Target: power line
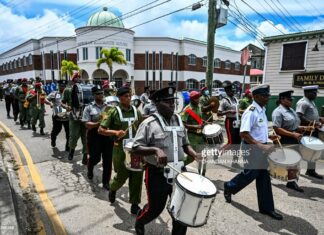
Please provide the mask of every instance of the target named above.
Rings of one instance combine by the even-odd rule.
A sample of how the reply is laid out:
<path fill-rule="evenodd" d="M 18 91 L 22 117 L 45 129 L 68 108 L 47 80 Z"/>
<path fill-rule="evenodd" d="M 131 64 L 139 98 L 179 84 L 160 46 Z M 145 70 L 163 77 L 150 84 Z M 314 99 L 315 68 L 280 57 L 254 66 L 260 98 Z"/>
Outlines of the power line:
<path fill-rule="evenodd" d="M 307 0 L 307 2 L 308 2 L 311 7 L 312 5 L 313 10 L 314 8 L 316 12 L 317 11 L 319 14 L 319 15 L 323 15 L 322 14 L 318 9 L 319 8 L 317 8 L 313 5 L 311 1 Z"/>
<path fill-rule="evenodd" d="M 300 28 L 304 31 L 305 31 L 305 30 L 301 24 L 297 21 L 295 17 L 291 15 L 287 9 L 288 8 L 285 8 L 283 4 L 278 0 L 276 0 L 283 9 L 287 14 L 299 27 Z"/>

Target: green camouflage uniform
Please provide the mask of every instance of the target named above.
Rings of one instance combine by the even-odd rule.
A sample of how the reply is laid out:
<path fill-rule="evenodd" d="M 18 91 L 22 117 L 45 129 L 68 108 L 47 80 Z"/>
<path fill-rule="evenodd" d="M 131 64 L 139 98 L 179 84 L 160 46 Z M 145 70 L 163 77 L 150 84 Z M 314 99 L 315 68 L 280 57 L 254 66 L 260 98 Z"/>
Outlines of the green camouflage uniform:
<path fill-rule="evenodd" d="M 240 100 L 239 105 L 239 109 L 245 110 L 246 109 L 252 104 L 253 100 L 250 101 L 247 97 L 244 97 L 244 98 Z"/>
<path fill-rule="evenodd" d="M 141 196 L 143 177 L 143 172 L 129 171 L 125 166 L 125 154 L 123 148 L 123 139 L 129 138 L 128 130 L 125 136 L 119 140 L 114 136 L 115 143 L 113 149 L 113 162 L 114 170 L 116 174 L 110 183 L 110 190 L 115 191 L 121 188 L 128 178 L 129 180 L 129 202 L 132 204 L 139 204 L 141 201 Z M 109 110 L 106 118 L 102 120 L 101 125 L 102 127 L 113 130 L 125 130 L 129 127 L 127 122 L 121 122 L 118 112 L 116 107 Z M 142 119 L 141 113 L 137 109 L 138 120 L 134 122 L 132 130 L 132 136 L 135 137 L 136 131 Z M 126 118 L 134 117 L 133 109 L 126 110 L 120 106 L 123 117 Z"/>
<path fill-rule="evenodd" d="M 210 103 L 210 96 L 202 95 L 199 100 L 200 105 L 203 107 L 208 106 Z M 207 121 L 208 119 L 211 120 L 210 115 L 211 117 L 212 113 L 211 111 L 206 111 L 208 112 L 203 112 L 201 117 L 203 117 L 201 118 L 205 121 Z"/>
<path fill-rule="evenodd" d="M 25 122 L 30 122 L 31 118 L 29 110 L 29 107 L 27 108 L 24 107 L 24 104 L 26 100 L 26 97 L 30 88 L 29 87 L 27 84 L 27 93 L 24 93 L 24 92 L 21 84 L 16 90 L 16 94 L 19 99 L 19 119 L 21 124 L 23 124 Z"/>
<path fill-rule="evenodd" d="M 34 126 L 36 126 L 37 122 L 38 119 L 39 121 L 39 127 L 43 129 L 44 127 L 45 129 L 45 121 L 44 117 L 45 109 L 45 103 L 41 104 L 40 100 L 39 101 L 37 106 L 37 99 L 36 91 L 34 90 L 30 90 L 27 95 L 26 98 L 30 103 L 29 107 L 29 111 L 31 118 L 31 124 Z M 42 89 L 41 92 L 39 92 L 38 98 L 40 99 L 40 96 L 41 94 L 45 96 L 46 98 L 46 94 Z"/>

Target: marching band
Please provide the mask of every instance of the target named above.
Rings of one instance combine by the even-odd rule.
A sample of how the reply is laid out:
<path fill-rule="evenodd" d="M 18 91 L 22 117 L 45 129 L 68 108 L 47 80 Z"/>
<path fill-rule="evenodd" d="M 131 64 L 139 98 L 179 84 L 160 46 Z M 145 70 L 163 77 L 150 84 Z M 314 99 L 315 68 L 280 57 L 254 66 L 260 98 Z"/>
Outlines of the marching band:
<path fill-rule="evenodd" d="M 297 183 L 300 172 L 300 162 L 303 158 L 308 164 L 306 175 L 320 179 L 324 178 L 315 171 L 316 161 L 323 158 L 324 143 L 322 137 L 324 118 L 320 116 L 314 101 L 317 94 L 318 86 L 304 86 L 304 97 L 297 102 L 296 111 L 292 109 L 293 100 L 292 95 L 293 91 L 286 91 L 279 94 L 278 106 L 272 113 L 273 130 L 271 135 L 265 108 L 271 95 L 269 85 L 264 84 L 245 91 L 245 98 L 240 101 L 235 96 L 232 83 L 223 84 L 227 95 L 221 100 L 210 95 L 206 87 L 186 94 L 189 98 L 189 102 L 185 104 L 185 97 L 180 97 L 173 84 L 155 91 L 146 86 L 145 91 L 140 97 L 133 94 L 131 87 L 127 84 L 117 89 L 107 81 L 100 85 L 82 84 L 79 73 L 74 73 L 71 79 L 72 84 L 68 87 L 65 81 L 59 81 L 58 91 L 53 91 L 47 97 L 39 79 L 34 82 L 24 78 L 17 81 L 7 80 L 3 87 L 6 105 L 7 117 L 10 118 L 10 110 L 13 105 L 15 122 L 18 117 L 22 129 L 26 125 L 34 131 L 39 120 L 40 135 L 44 135 L 45 121 L 44 116 L 46 103 L 52 108 L 52 116 L 53 128 L 51 132 L 51 146 L 56 147 L 56 138 L 64 126 L 66 137 L 66 149 L 69 161 L 73 159 L 78 140 L 82 139 L 82 164 L 87 165 L 87 176 L 90 181 L 94 174 L 94 167 L 102 160 L 103 169 L 102 178 L 102 185 L 108 192 L 108 199 L 111 204 L 115 202 L 119 190 L 128 179 L 130 213 L 136 215 L 135 232 L 140 235 L 145 234 L 145 226 L 161 214 L 166 207 L 172 219 L 172 234 L 179 235 L 186 234 L 187 227 L 201 227 L 207 222 L 209 211 L 215 199 L 217 190 L 215 185 L 205 175 L 209 157 L 201 154 L 204 149 L 215 147 L 223 151 L 228 149 L 249 151 L 247 155 L 233 155 L 233 167 L 242 169 L 235 177 L 224 183 L 224 195 L 226 202 L 231 203 L 233 194 L 234 196 L 256 179 L 256 184 L 259 212 L 277 220 L 282 220 L 283 216 L 276 212 L 272 193 L 271 178 L 278 179 L 285 182 L 288 188 L 303 192 Z M 214 115 L 225 116 L 225 128 L 228 143 L 224 144 L 223 128 L 214 121 Z M 148 198 L 144 207 L 140 208 L 143 179 L 143 174 Z M 243 168 L 236 162 L 241 156 L 246 160 Z M 198 162 L 198 169 L 186 166 L 194 161 Z M 18 102 L 18 112 L 14 103 L 16 98 Z M 112 178 L 112 165 L 115 172 Z M 184 107 L 179 110 L 178 105 Z"/>

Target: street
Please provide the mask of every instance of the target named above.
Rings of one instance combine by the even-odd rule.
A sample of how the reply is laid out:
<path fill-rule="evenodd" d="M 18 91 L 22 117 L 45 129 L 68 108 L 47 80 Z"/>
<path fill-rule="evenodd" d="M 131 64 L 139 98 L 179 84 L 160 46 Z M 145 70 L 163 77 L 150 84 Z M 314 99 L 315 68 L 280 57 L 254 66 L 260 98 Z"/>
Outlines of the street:
<path fill-rule="evenodd" d="M 128 204 L 128 190 L 127 183 L 117 194 L 117 201 L 111 205 L 108 201 L 108 191 L 101 187 L 101 163 L 94 171 L 95 175 L 92 181 L 87 179 L 87 169 L 81 162 L 80 141 L 73 162 L 67 161 L 67 152 L 64 152 L 65 139 L 64 130 L 60 134 L 57 141 L 57 147 L 51 148 L 49 134 L 52 126 L 51 119 L 51 110 L 47 106 L 45 136 L 39 135 L 39 127 L 36 133 L 26 128 L 21 129 L 19 123 L 15 124 L 12 118 L 7 120 L 4 102 L 0 102 L 0 132 L 11 132 L 15 135 L 4 142 L 12 154 L 21 159 L 22 167 L 16 159 L 17 167 L 26 172 L 25 178 L 22 177 L 23 173 L 16 169 L 18 186 L 24 190 L 15 189 L 17 200 L 24 198 L 23 203 L 18 203 L 19 222 L 23 234 L 27 233 L 27 223 L 22 220 L 21 215 L 28 215 L 35 218 L 34 229 L 30 234 L 91 234 L 95 235 L 108 234 L 134 234 L 135 216 L 130 214 L 130 204 Z M 323 212 L 324 208 L 324 181 L 312 179 L 304 175 L 306 169 L 302 167 L 301 176 L 298 183 L 306 192 L 300 193 L 285 187 L 285 183 L 277 180 L 272 180 L 272 186 L 276 210 L 284 216 L 283 221 L 277 221 L 258 213 L 257 196 L 254 182 L 237 194 L 232 196 L 232 204 L 226 203 L 223 194 L 223 182 L 231 179 L 239 171 L 231 170 L 227 165 L 208 165 L 207 177 L 216 185 L 218 191 L 215 202 L 212 206 L 207 225 L 197 228 L 189 228 L 187 234 L 287 234 L 324 234 Z M 171 217 L 166 210 L 155 220 L 145 227 L 147 234 L 170 234 L 172 223 Z M 317 170 L 320 174 L 324 174 L 324 162 L 318 162 Z M 143 186 L 141 208 L 147 201 L 146 190 Z M 28 191 L 32 201 L 26 199 L 26 191 Z M 29 215 L 28 213 L 35 209 L 35 213 Z M 301 164 L 305 167 L 305 161 Z"/>

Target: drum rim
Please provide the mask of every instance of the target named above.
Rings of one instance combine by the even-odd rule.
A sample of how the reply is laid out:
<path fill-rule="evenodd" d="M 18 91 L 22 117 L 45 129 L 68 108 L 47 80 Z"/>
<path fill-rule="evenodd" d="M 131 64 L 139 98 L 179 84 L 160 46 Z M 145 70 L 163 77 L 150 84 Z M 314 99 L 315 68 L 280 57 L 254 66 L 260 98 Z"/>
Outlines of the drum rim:
<path fill-rule="evenodd" d="M 286 164 L 280 163 L 273 161 L 270 157 L 271 153 L 268 158 L 274 165 L 276 165 L 286 167 L 292 167 L 297 165 L 300 164 L 301 160 L 303 159 L 300 153 L 297 151 L 293 149 L 289 148 L 285 148 L 283 149 L 288 149 L 296 153 L 297 153 L 297 154 L 300 158 L 298 162 L 293 164 Z"/>
<path fill-rule="evenodd" d="M 180 174 L 179 173 L 175 179 L 175 183 L 184 191 L 193 196 L 195 196 L 201 198 L 211 198 L 216 197 L 217 192 L 217 188 L 214 184 L 216 191 L 214 194 L 208 195 L 204 195 L 198 194 L 187 189 L 183 186 L 182 186 L 178 180 L 178 178 Z M 204 176 L 203 177 L 205 178 L 212 182 L 210 179 Z M 198 173 L 189 172 L 188 173 L 196 174 Z"/>
<path fill-rule="evenodd" d="M 302 143 L 302 141 L 304 138 L 308 138 L 308 136 L 303 136 L 300 141 L 302 147 L 306 148 L 313 151 L 323 151 L 324 149 L 324 148 L 320 150 L 321 149 L 316 149 L 310 148 Z M 324 144 L 324 142 L 320 139 L 316 137 L 312 136 L 310 137 L 318 140 Z"/>
<path fill-rule="evenodd" d="M 171 217 L 176 221 L 185 226 L 190 227 L 194 227 L 192 228 L 197 227 L 201 227 L 205 225 L 206 223 L 207 225 L 207 221 L 208 215 L 206 218 L 204 222 L 204 223 L 198 225 L 194 225 L 188 224 L 179 220 L 175 218 L 174 217 L 171 211 L 170 210 L 169 206 L 168 209 L 167 209 Z M 209 213 L 208 214 L 209 216 Z"/>

